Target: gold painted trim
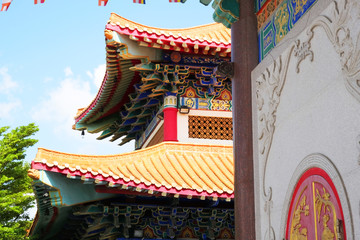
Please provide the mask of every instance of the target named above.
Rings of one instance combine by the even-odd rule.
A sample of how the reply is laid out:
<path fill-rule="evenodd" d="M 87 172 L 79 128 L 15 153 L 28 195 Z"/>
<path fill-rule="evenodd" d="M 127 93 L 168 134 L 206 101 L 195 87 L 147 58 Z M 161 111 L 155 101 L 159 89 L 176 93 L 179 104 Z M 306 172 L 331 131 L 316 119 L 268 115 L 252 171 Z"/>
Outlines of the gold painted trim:
<path fill-rule="evenodd" d="M 316 240 L 318 240 L 317 224 L 316 208 L 315 207 L 315 182 L 312 182 L 313 198 L 313 203 L 314 217 L 315 225 L 314 223 L 315 229 L 315 236 Z"/>

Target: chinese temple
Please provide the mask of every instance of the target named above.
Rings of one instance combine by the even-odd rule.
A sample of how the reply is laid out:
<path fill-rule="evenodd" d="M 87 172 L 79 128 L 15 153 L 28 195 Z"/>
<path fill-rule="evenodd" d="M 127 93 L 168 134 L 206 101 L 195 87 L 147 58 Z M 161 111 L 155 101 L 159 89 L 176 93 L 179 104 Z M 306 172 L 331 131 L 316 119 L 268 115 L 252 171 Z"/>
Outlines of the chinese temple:
<path fill-rule="evenodd" d="M 75 117 L 74 129 L 98 134 L 98 140 L 107 139 L 120 145 L 134 140 L 136 150 L 125 154 L 97 156 L 68 154 L 40 148 L 29 172 L 34 181 L 33 185 L 38 205 L 38 211 L 29 235 L 43 239 L 228 239 L 234 239 L 234 180 L 232 134 L 232 104 L 231 81 L 227 76 L 218 71 L 218 65 L 230 62 L 231 47 L 230 40 L 230 30 L 218 23 L 183 29 L 161 29 L 142 25 L 112 14 L 105 28 L 106 52 L 106 72 L 101 86 L 95 98 L 87 107 L 80 109 Z"/>
<path fill-rule="evenodd" d="M 74 129 L 99 134 L 99 139 L 108 139 L 123 144 L 134 139 L 136 150 L 132 153 L 110 156 L 81 156 L 40 149 L 29 174 L 33 179 L 39 210 L 29 235 L 39 234 L 48 238 L 83 239 L 157 239 L 186 239 L 345 240 L 360 240 L 360 192 L 358 188 L 360 181 L 360 3 L 356 0 L 213 0 L 214 19 L 231 29 L 231 47 L 229 30 L 217 24 L 178 30 L 157 29 L 131 22 L 113 14 L 105 30 L 107 62 L 107 71 L 98 94 L 89 106 L 80 110 L 76 116 Z"/>

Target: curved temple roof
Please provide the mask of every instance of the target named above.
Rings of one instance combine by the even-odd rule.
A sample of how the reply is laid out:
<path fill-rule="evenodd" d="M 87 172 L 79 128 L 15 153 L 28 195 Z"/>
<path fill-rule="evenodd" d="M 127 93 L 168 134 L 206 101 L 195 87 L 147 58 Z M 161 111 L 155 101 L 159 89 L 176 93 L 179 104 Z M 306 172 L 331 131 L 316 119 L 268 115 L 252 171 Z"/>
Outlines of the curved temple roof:
<path fill-rule="evenodd" d="M 196 145 L 180 143 L 165 142 L 145 149 L 123 154 L 98 156 L 68 154 L 40 148 L 32 164 L 32 168 L 35 169 L 61 173 L 69 177 L 76 176 L 80 176 L 82 180 L 91 179 L 95 179 L 95 183 L 105 181 L 109 187 L 117 186 L 122 189 L 132 188 L 139 192 L 146 192 L 149 194 L 172 194 L 176 197 L 183 196 L 190 196 L 224 198 L 228 199 L 233 198 L 234 180 L 233 157 L 232 146 L 208 145 Z"/>
<path fill-rule="evenodd" d="M 108 40 L 106 48 L 106 72 L 101 86 L 95 98 L 88 107 L 79 110 L 75 118 L 76 125 L 75 129 L 85 129 L 81 124 L 88 123 L 86 124 L 92 123 L 101 118 L 107 117 L 114 113 L 119 112 L 120 108 L 130 100 L 128 96 L 132 90 L 128 88 L 140 81 L 140 77 L 138 73 L 131 71 L 129 68 L 134 66 L 143 62 L 148 62 L 148 58 L 141 56 L 134 56 L 128 53 L 127 45 Z M 113 123 L 114 119 L 109 118 L 109 122 Z M 93 130 L 87 126 L 89 133 Z"/>
<path fill-rule="evenodd" d="M 150 47 L 172 50 L 198 53 L 200 48 L 204 48 L 201 53 L 206 54 L 211 53 L 214 55 L 218 53 L 223 56 L 229 56 L 231 48 L 231 34 L 229 29 L 218 23 L 213 23 L 189 28 L 179 29 L 168 29 L 151 27 L 134 22 L 124 18 L 112 12 L 108 25 L 105 28 L 118 32 L 119 34 L 128 35 L 133 41 L 138 41 L 140 45 Z"/>
<path fill-rule="evenodd" d="M 75 122 L 74 129 L 81 130 L 86 130 L 91 133 L 104 132 L 98 139 L 102 139 L 111 135 L 118 131 L 122 127 L 126 120 L 120 113 L 126 108 L 126 104 L 133 100 L 129 96 L 136 91 L 134 86 L 141 82 L 140 72 L 134 66 L 139 65 L 150 64 L 149 58 L 145 56 L 136 56 L 129 53 L 128 46 L 119 39 L 119 34 L 143 46 L 187 53 L 209 55 L 218 55 L 222 57 L 227 57 L 231 55 L 230 30 L 218 23 L 214 23 L 201 26 L 183 29 L 166 29 L 154 28 L 133 22 L 112 13 L 109 22 L 106 27 L 105 33 L 106 41 L 106 72 L 101 86 L 96 97 L 88 107 L 79 110 L 75 118 Z M 131 128 L 128 132 L 118 134 L 112 141 L 132 131 L 139 130 Z"/>

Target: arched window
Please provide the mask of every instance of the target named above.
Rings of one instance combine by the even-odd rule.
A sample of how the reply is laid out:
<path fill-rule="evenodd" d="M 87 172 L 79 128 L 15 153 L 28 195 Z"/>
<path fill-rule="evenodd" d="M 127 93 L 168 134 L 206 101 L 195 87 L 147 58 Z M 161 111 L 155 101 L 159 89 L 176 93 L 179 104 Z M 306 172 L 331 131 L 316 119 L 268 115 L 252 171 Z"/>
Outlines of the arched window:
<path fill-rule="evenodd" d="M 287 220 L 286 235 L 286 240 L 331 240 L 346 239 L 346 234 L 343 213 L 339 197 L 335 187 L 331 179 L 325 171 L 319 168 L 311 168 L 304 173 L 299 180 L 295 188 L 291 201 Z"/>

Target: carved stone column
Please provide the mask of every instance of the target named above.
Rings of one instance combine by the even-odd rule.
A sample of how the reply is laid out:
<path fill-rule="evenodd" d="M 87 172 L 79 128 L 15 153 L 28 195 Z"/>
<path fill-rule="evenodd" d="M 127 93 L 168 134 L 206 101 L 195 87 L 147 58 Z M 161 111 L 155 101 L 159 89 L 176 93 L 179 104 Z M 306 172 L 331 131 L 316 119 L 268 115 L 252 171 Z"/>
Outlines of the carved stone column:
<path fill-rule="evenodd" d="M 234 63 L 234 76 L 232 86 L 232 91 L 234 104 L 233 109 L 234 135 L 234 149 L 235 171 L 235 239 L 255 240 L 255 216 L 254 189 L 253 156 L 252 125 L 251 88 L 251 71 L 254 69 L 258 62 L 257 29 L 256 17 L 254 11 L 254 0 L 239 0 L 240 8 L 240 19 L 232 25 L 231 29 L 232 45 L 232 60 Z"/>

